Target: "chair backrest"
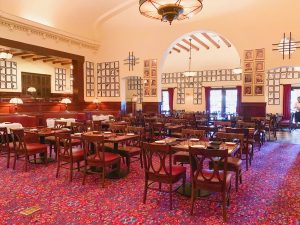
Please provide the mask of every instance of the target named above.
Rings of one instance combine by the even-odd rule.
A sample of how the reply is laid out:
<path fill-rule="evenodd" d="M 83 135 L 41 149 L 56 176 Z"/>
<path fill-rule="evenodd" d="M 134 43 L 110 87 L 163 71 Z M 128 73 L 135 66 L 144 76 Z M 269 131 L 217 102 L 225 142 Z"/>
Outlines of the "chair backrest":
<path fill-rule="evenodd" d="M 162 145 L 150 143 L 143 142 L 142 147 L 143 159 L 145 174 L 149 179 L 154 180 L 158 180 L 161 178 L 166 178 L 171 177 L 172 171 L 172 153 L 171 146 L 169 145 Z"/>
<path fill-rule="evenodd" d="M 95 135 L 83 134 L 82 137 L 84 152 L 84 156 L 85 160 L 90 161 L 96 161 L 99 163 L 105 164 L 104 143 L 104 136 L 99 135 Z"/>
<path fill-rule="evenodd" d="M 201 139 L 205 138 L 205 134 L 206 132 L 205 130 L 201 130 L 187 129 L 182 129 L 182 131 L 181 132 L 183 137 L 186 138 L 197 138 Z"/>
<path fill-rule="evenodd" d="M 226 133 L 230 133 L 245 134 L 243 135 L 247 138 L 249 135 L 249 129 L 245 128 L 233 128 L 227 127 L 225 128 L 226 132 Z"/>
<path fill-rule="evenodd" d="M 221 150 L 217 149 L 213 150 L 211 149 L 207 149 L 197 148 L 190 146 L 189 149 L 190 156 L 189 154 L 191 168 L 190 172 L 191 174 L 191 178 L 192 182 L 196 185 L 200 183 L 205 185 L 206 184 L 208 185 L 212 183 L 215 184 L 221 184 L 223 188 L 226 184 L 227 169 L 228 157 L 228 150 Z M 211 164 L 211 169 L 212 173 L 207 173 L 208 167 L 206 169 L 205 163 Z"/>
<path fill-rule="evenodd" d="M 237 121 L 236 126 L 238 128 L 256 128 L 256 123 L 252 122 Z"/>
<path fill-rule="evenodd" d="M 95 131 L 101 131 L 102 129 L 102 121 L 92 121 L 92 130 Z"/>
<path fill-rule="evenodd" d="M 12 134 L 14 147 L 15 151 L 25 153 L 27 152 L 27 150 L 25 142 L 25 138 L 24 129 L 10 129 L 10 130 Z"/>
<path fill-rule="evenodd" d="M 244 136 L 246 136 L 242 133 L 229 133 L 221 132 L 217 132 L 215 135 L 217 139 L 222 140 L 233 142 L 232 141 L 238 140 L 240 144 L 240 151 L 241 153 L 244 147 Z"/>
<path fill-rule="evenodd" d="M 55 121 L 54 124 L 54 128 L 65 128 L 67 126 L 67 122 L 65 121 Z"/>
<path fill-rule="evenodd" d="M 126 131 L 127 125 L 110 123 L 109 128 L 112 132 L 117 133 L 125 133 Z"/>
<path fill-rule="evenodd" d="M 57 152 L 59 158 L 61 159 L 72 158 L 72 149 L 71 138 L 71 134 L 69 133 L 64 132 L 62 133 L 58 132 L 60 133 L 55 133 L 55 137 Z"/>
<path fill-rule="evenodd" d="M 0 127 L 0 152 L 2 152 L 4 150 L 6 150 L 6 152 L 9 148 L 9 139 L 7 129 L 6 127 Z"/>
<path fill-rule="evenodd" d="M 86 132 L 86 125 L 82 122 L 71 122 L 71 129 L 73 133 L 81 133 Z"/>

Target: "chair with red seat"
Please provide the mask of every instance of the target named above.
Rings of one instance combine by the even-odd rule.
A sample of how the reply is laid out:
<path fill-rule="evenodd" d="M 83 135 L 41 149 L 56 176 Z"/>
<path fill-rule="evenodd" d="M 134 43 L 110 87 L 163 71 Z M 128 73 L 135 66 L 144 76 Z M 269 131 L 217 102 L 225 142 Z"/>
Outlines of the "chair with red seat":
<path fill-rule="evenodd" d="M 55 135 L 57 154 L 57 169 L 56 178 L 58 178 L 59 174 L 60 168 L 69 169 L 70 171 L 70 182 L 72 182 L 73 174 L 74 166 L 75 162 L 77 165 L 77 169 L 79 172 L 80 168 L 80 162 L 84 160 L 84 150 L 81 148 L 73 148 L 74 145 L 72 143 L 71 134 L 69 133 L 56 133 Z M 68 168 L 63 166 L 70 164 Z"/>
<path fill-rule="evenodd" d="M 13 150 L 13 143 L 10 143 L 9 140 L 7 129 L 6 127 L 0 127 L 0 156 L 3 157 L 7 157 L 7 168 L 9 168 L 10 164 L 10 158 L 11 150 Z"/>
<path fill-rule="evenodd" d="M 111 171 L 115 171 L 119 172 L 120 168 L 120 159 L 121 159 L 120 155 L 114 153 L 106 152 L 104 150 L 104 136 L 83 134 L 82 137 L 84 148 L 84 171 L 83 186 L 85 183 L 87 172 L 92 173 L 98 173 L 100 172 L 95 172 L 95 170 L 90 168 L 101 168 L 102 170 L 101 175 L 101 179 L 102 187 L 104 187 L 105 178 L 106 170 L 107 167 L 111 168 Z"/>
<path fill-rule="evenodd" d="M 163 145 L 148 143 L 144 142 L 142 147 L 143 157 L 143 162 L 145 174 L 145 183 L 144 192 L 143 203 L 146 203 L 147 193 L 148 189 L 150 189 L 169 193 L 170 199 L 170 209 L 172 209 L 172 193 L 178 189 L 173 189 L 173 185 L 182 179 L 182 184 L 185 188 L 186 174 L 186 168 L 182 166 L 174 166 L 172 163 L 172 156 L 173 152 L 169 145 Z M 161 185 L 163 183 L 169 185 L 169 190 L 162 190 Z M 151 185 L 158 182 L 159 186 L 160 187 L 156 188 Z M 185 191 L 185 189 L 182 190 Z"/>
<path fill-rule="evenodd" d="M 39 137 L 34 133 L 27 133 L 25 134 L 23 129 L 11 129 L 12 135 L 13 135 L 14 153 L 14 160 L 13 169 L 15 169 L 16 165 L 16 161 L 22 157 L 25 157 L 25 171 L 27 171 L 28 164 L 31 160 L 30 161 L 30 156 L 34 156 L 34 161 L 35 163 L 37 158 L 36 155 L 38 154 L 43 157 L 43 159 L 46 165 L 47 165 L 47 146 L 48 145 L 39 143 Z"/>
<path fill-rule="evenodd" d="M 223 214 L 223 218 L 226 222 L 227 218 L 227 212 L 226 205 L 229 206 L 230 197 L 231 181 L 232 173 L 227 171 L 228 154 L 228 150 L 223 150 L 215 149 L 217 150 L 208 149 L 196 148 L 189 146 L 190 156 L 190 164 L 191 166 L 190 173 L 192 185 L 191 206 L 191 215 L 193 215 L 194 204 L 197 193 L 201 189 L 214 192 L 220 192 L 222 195 L 222 202 Z M 205 163 L 209 162 L 213 163 L 212 170 L 205 167 Z"/>

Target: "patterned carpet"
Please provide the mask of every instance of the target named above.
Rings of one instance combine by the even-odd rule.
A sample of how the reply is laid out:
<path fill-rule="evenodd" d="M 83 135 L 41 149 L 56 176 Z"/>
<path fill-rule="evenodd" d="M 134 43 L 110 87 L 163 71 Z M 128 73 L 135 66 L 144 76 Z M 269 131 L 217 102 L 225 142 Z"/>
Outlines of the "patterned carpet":
<path fill-rule="evenodd" d="M 74 181 L 70 184 L 67 179 L 67 171 L 63 171 L 58 179 L 55 178 L 56 164 L 52 163 L 47 168 L 43 165 L 31 165 L 29 172 L 25 173 L 21 162 L 17 164 L 17 170 L 5 169 L 5 159 L 1 158 L 0 163 L 0 224 L 139 224 L 223 224 L 220 205 L 206 201 L 197 201 L 193 216 L 189 216 L 190 206 L 189 198 L 176 194 L 173 199 L 175 210 L 169 210 L 169 200 L 168 195 L 149 190 L 147 204 L 142 204 L 143 172 L 137 163 L 133 163 L 131 172 L 125 179 L 115 180 L 107 180 L 105 188 L 101 188 L 95 176 L 88 176 L 86 186 L 81 186 L 82 174 L 77 172 Z M 283 143 L 266 143 L 260 152 L 256 152 L 254 162 L 250 170 L 244 173 L 243 178 L 244 182 L 237 193 L 232 189 L 231 204 L 228 211 L 229 219 L 228 224 L 295 224 L 299 224 L 300 214 L 300 146 Z M 40 206 L 41 210 L 29 216 L 20 215 L 20 210 L 36 205 Z"/>

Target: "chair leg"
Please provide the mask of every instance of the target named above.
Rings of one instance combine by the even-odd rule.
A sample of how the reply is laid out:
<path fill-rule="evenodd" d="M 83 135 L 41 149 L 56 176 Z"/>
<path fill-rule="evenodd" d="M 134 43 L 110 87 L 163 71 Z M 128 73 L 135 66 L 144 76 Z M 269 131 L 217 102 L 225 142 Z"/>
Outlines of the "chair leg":
<path fill-rule="evenodd" d="M 242 184 L 242 174 L 241 170 L 239 170 L 239 174 L 240 184 Z"/>
<path fill-rule="evenodd" d="M 73 162 L 71 162 L 70 165 L 70 180 L 68 181 L 72 182 L 73 174 Z"/>
<path fill-rule="evenodd" d="M 183 186 L 183 194 L 185 194 L 186 184 L 186 175 L 185 177 L 184 175 L 182 184 Z"/>
<path fill-rule="evenodd" d="M 148 187 L 148 182 L 146 179 L 145 182 L 144 192 L 143 201 L 144 205 L 146 202 Z"/>
<path fill-rule="evenodd" d="M 36 165 L 36 154 L 34 154 L 34 162 Z"/>
<path fill-rule="evenodd" d="M 105 169 L 104 167 L 103 167 L 102 171 L 103 169 L 102 174 L 102 188 L 104 188 L 105 180 Z"/>
<path fill-rule="evenodd" d="M 223 218 L 226 223 L 227 220 L 227 215 L 226 200 L 227 200 L 226 197 L 226 189 L 222 194 L 222 204 Z"/>
<path fill-rule="evenodd" d="M 170 210 L 172 210 L 172 184 L 170 184 L 169 189 L 170 203 Z"/>
<path fill-rule="evenodd" d="M 10 164 L 10 150 L 8 150 L 7 157 L 7 168 L 9 168 Z"/>
<path fill-rule="evenodd" d="M 77 171 L 80 171 L 80 162 L 78 160 L 77 165 Z"/>
<path fill-rule="evenodd" d="M 85 185 L 86 177 L 87 171 L 87 167 L 86 162 L 84 168 L 84 173 L 83 180 L 82 184 Z"/>
<path fill-rule="evenodd" d="M 127 170 L 129 173 L 130 169 L 130 157 L 128 154 L 126 157 L 126 162 Z"/>
<path fill-rule="evenodd" d="M 60 169 L 60 161 L 58 157 L 57 166 L 56 178 L 58 178 Z"/>
<path fill-rule="evenodd" d="M 15 153 L 14 158 L 13 168 L 15 171 L 17 157 L 17 153 Z"/>
<path fill-rule="evenodd" d="M 193 215 L 194 206 L 195 198 L 195 194 L 196 190 L 194 188 L 192 184 L 192 188 L 191 186 L 192 190 L 191 195 L 191 210 L 190 214 Z"/>
<path fill-rule="evenodd" d="M 29 156 L 26 155 L 25 158 L 25 172 L 27 172 L 28 166 Z"/>
<path fill-rule="evenodd" d="M 142 157 L 142 153 L 140 153 L 140 163 L 142 169 L 143 167 L 143 162 Z"/>

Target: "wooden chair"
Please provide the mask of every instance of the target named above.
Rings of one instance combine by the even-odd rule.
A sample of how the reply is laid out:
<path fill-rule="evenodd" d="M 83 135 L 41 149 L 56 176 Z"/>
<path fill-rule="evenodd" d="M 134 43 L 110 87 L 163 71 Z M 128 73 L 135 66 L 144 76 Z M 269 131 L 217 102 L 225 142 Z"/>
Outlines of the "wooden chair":
<path fill-rule="evenodd" d="M 228 171 L 227 167 L 228 163 L 228 150 L 220 150 L 204 149 L 191 147 L 189 148 L 190 156 L 190 164 L 191 166 L 190 173 L 192 185 L 191 206 L 191 215 L 193 215 L 194 204 L 198 190 L 204 189 L 205 190 L 215 192 L 220 192 L 222 195 L 222 201 L 223 215 L 223 219 L 227 222 L 227 212 L 226 205 L 229 206 L 230 198 L 231 180 L 232 174 Z M 213 166 L 212 167 L 212 171 L 205 167 L 205 162 L 211 162 Z"/>
<path fill-rule="evenodd" d="M 109 129 L 114 133 L 124 133 L 122 134 L 126 133 L 127 125 L 123 125 L 111 123 L 109 126 Z"/>
<path fill-rule="evenodd" d="M 23 129 L 11 129 L 12 135 L 13 135 L 14 153 L 14 160 L 13 169 L 15 169 L 17 159 L 24 157 L 25 159 L 25 173 L 27 170 L 28 164 L 31 160 L 30 161 L 30 156 L 34 156 L 34 162 L 36 163 L 37 156 L 36 158 L 37 154 L 41 155 L 42 153 L 46 166 L 48 161 L 47 156 L 47 145 L 39 143 L 39 139 L 37 135 L 32 133 L 27 133 L 25 134 Z"/>
<path fill-rule="evenodd" d="M 151 132 L 150 139 L 153 141 L 163 139 L 166 137 L 166 133 L 165 126 L 163 123 L 155 123 L 151 124 Z"/>
<path fill-rule="evenodd" d="M 141 147 L 142 143 L 145 139 L 145 131 L 144 127 L 140 127 L 128 126 L 127 128 L 127 132 L 129 133 L 133 133 L 139 135 L 139 138 L 135 140 L 131 140 L 126 142 L 126 145 L 124 145 L 118 149 L 122 152 L 122 155 L 125 155 L 127 168 L 128 168 L 128 173 L 130 170 L 130 166 L 131 162 L 138 161 L 140 161 L 141 167 L 142 169 L 143 167 L 142 156 L 142 152 Z M 132 159 L 136 159 L 134 161 L 130 160 Z"/>
<path fill-rule="evenodd" d="M 183 129 L 182 130 L 182 137 L 187 139 L 192 138 L 197 138 L 200 140 L 206 139 L 205 138 L 205 131 L 203 130 L 184 129 Z M 174 154 L 174 158 L 173 160 L 174 164 L 177 164 L 178 162 L 182 165 L 185 164 L 189 164 L 189 152 L 185 151 L 179 151 Z"/>
<path fill-rule="evenodd" d="M 72 143 L 71 134 L 69 133 L 56 133 L 55 136 L 56 141 L 57 157 L 57 169 L 56 178 L 58 178 L 59 174 L 60 168 L 68 169 L 70 170 L 70 174 L 69 181 L 72 182 L 74 166 L 75 163 L 77 163 L 77 170 L 80 171 L 80 162 L 84 160 L 84 152 L 82 148 L 80 148 L 74 149 Z M 65 165 L 69 165 L 69 167 L 65 167 Z"/>
<path fill-rule="evenodd" d="M 95 131 L 102 131 L 102 121 L 92 121 L 92 130 Z"/>
<path fill-rule="evenodd" d="M 182 184 L 185 188 L 186 177 L 186 168 L 182 166 L 176 166 L 172 165 L 172 155 L 173 151 L 169 145 L 160 145 L 148 143 L 144 142 L 142 147 L 143 155 L 143 162 L 145 174 L 145 182 L 143 202 L 144 204 L 146 203 L 147 193 L 148 189 L 150 189 L 169 193 L 170 199 L 170 209 L 172 209 L 172 193 L 177 189 L 173 190 L 173 184 L 177 183 L 178 181 L 182 179 Z M 162 190 L 161 185 L 163 183 L 169 185 L 169 190 Z M 159 184 L 159 188 L 152 187 L 153 182 Z M 183 191 L 185 191 L 184 187 Z"/>
<path fill-rule="evenodd" d="M 86 177 L 88 170 L 90 174 L 91 173 L 98 173 L 100 172 L 95 172 L 95 170 L 91 170 L 91 167 L 97 168 L 101 168 L 102 170 L 101 175 L 101 179 L 102 187 L 104 187 L 105 178 L 106 170 L 107 167 L 110 167 L 112 171 L 118 171 L 119 173 L 120 167 L 120 159 L 121 159 L 120 155 L 104 151 L 104 136 L 96 136 L 84 134 L 83 133 L 82 137 L 84 144 L 84 169 L 83 186 L 85 183 Z"/>
<path fill-rule="evenodd" d="M 13 143 L 10 143 L 9 140 L 7 129 L 6 127 L 0 127 L 0 156 L 2 157 L 6 157 L 7 159 L 7 168 L 9 168 L 10 164 L 10 156 L 11 152 L 13 149 Z"/>
<path fill-rule="evenodd" d="M 241 157 L 243 152 L 244 142 L 244 134 L 233 133 L 229 133 L 220 132 L 216 133 L 216 138 L 221 140 L 226 139 L 227 141 L 231 141 L 238 140 L 240 145 L 240 148 L 238 154 L 236 154 L 236 157 L 232 156 L 228 157 L 228 170 L 231 171 L 235 172 L 235 185 L 236 191 L 238 191 L 239 181 L 242 183 L 242 162 Z"/>
<path fill-rule="evenodd" d="M 71 125 L 70 125 L 72 133 L 82 133 L 87 131 L 86 129 L 86 125 L 82 122 L 71 122 Z"/>

